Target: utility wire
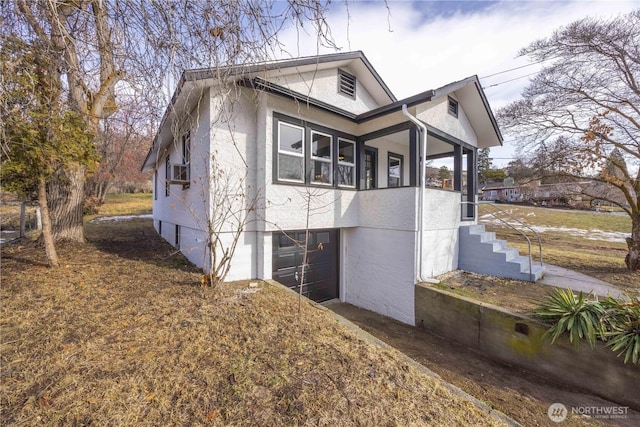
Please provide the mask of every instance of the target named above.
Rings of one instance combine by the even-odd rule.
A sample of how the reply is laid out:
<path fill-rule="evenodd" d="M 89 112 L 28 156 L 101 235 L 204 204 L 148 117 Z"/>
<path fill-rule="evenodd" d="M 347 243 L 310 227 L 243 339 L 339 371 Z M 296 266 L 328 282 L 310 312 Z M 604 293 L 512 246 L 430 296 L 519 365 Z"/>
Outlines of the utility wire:
<path fill-rule="evenodd" d="M 538 71 L 522 76 L 507 80 L 497 83 L 487 86 L 482 87 L 483 90 L 501 85 L 505 83 L 511 82 L 516 80 L 528 77 L 539 73 L 541 71 Z"/>
<path fill-rule="evenodd" d="M 513 68 L 498 72 L 485 76 L 479 78 L 483 79 L 491 77 L 509 72 L 524 68 L 544 62 L 548 61 L 549 60 L 553 58 L 548 58 L 546 59 L 545 59 L 527 64 Z"/>

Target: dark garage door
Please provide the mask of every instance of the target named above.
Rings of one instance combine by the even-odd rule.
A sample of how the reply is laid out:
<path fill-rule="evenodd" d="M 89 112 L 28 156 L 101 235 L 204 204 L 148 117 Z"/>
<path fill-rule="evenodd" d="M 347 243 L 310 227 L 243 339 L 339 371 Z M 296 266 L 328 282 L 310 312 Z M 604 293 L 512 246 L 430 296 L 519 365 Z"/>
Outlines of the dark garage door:
<path fill-rule="evenodd" d="M 317 302 L 326 301 L 338 297 L 338 266 L 339 230 L 333 229 L 331 230 L 310 230 L 308 245 L 308 267 L 305 273 L 305 283 L 302 290 L 303 295 Z M 299 282 L 304 252 L 303 247 L 305 236 L 305 231 L 289 231 L 285 233 L 273 233 L 273 279 L 299 292 Z M 291 239 L 295 239 L 297 243 Z"/>

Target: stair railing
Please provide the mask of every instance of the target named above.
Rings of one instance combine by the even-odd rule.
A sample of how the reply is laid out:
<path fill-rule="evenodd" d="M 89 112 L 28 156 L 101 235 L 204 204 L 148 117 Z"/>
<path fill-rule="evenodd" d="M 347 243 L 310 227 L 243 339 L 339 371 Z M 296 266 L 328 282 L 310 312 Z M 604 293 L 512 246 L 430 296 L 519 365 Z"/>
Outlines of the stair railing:
<path fill-rule="evenodd" d="M 542 248 L 540 235 L 532 228 L 516 217 L 505 210 L 498 207 L 495 204 L 486 202 L 485 203 L 481 203 L 466 201 L 461 201 L 461 204 L 469 204 L 478 207 L 480 204 L 490 206 L 497 210 L 493 212 L 489 212 L 492 216 L 514 230 L 525 238 L 528 244 L 529 271 L 529 275 L 532 276 L 532 256 L 531 241 L 528 235 L 521 230 L 517 228 L 512 224 L 500 217 L 497 212 L 503 213 L 523 227 L 531 231 L 537 238 L 539 249 L 539 258 L 540 266 L 543 266 Z"/>

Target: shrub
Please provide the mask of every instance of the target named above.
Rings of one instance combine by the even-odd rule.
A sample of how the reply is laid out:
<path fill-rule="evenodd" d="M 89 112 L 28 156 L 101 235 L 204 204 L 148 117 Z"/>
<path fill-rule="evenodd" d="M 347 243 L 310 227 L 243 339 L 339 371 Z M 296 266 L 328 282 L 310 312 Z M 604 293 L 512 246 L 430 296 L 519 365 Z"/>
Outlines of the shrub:
<path fill-rule="evenodd" d="M 554 323 L 546 332 L 544 338 L 551 339 L 552 344 L 560 336 L 567 332 L 570 342 L 577 348 L 581 340 L 586 339 L 590 346 L 594 347 L 597 339 L 603 341 L 613 351 L 618 353 L 618 357 L 625 355 L 624 364 L 630 360 L 635 364 L 640 363 L 640 300 L 633 299 L 622 300 L 608 297 L 599 302 L 596 297 L 588 298 L 581 291 L 577 296 L 569 289 L 556 289 L 543 300 L 535 311 L 536 315 L 547 321 Z"/>
<path fill-rule="evenodd" d="M 83 204 L 83 215 L 95 215 L 99 213 L 99 209 L 102 204 L 99 198 L 91 196 L 93 197 L 88 197 L 84 199 Z"/>

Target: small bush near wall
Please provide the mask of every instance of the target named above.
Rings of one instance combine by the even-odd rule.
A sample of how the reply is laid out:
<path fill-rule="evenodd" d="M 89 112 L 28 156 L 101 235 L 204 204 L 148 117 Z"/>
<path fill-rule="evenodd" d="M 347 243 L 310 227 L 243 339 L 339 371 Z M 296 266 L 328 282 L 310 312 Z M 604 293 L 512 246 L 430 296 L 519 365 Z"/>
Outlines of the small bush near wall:
<path fill-rule="evenodd" d="M 581 291 L 577 296 L 570 289 L 556 289 L 548 295 L 536 310 L 536 314 L 545 320 L 554 323 L 545 334 L 545 338 L 550 338 L 552 343 L 560 336 L 566 333 L 569 337 L 570 342 L 577 348 L 581 340 L 586 340 L 593 349 L 597 340 L 605 342 L 607 347 L 618 354 L 618 357 L 624 356 L 624 363 L 631 361 L 635 364 L 640 363 L 640 301 L 636 299 L 621 300 L 610 297 L 599 300 L 592 296 L 585 296 Z"/>

